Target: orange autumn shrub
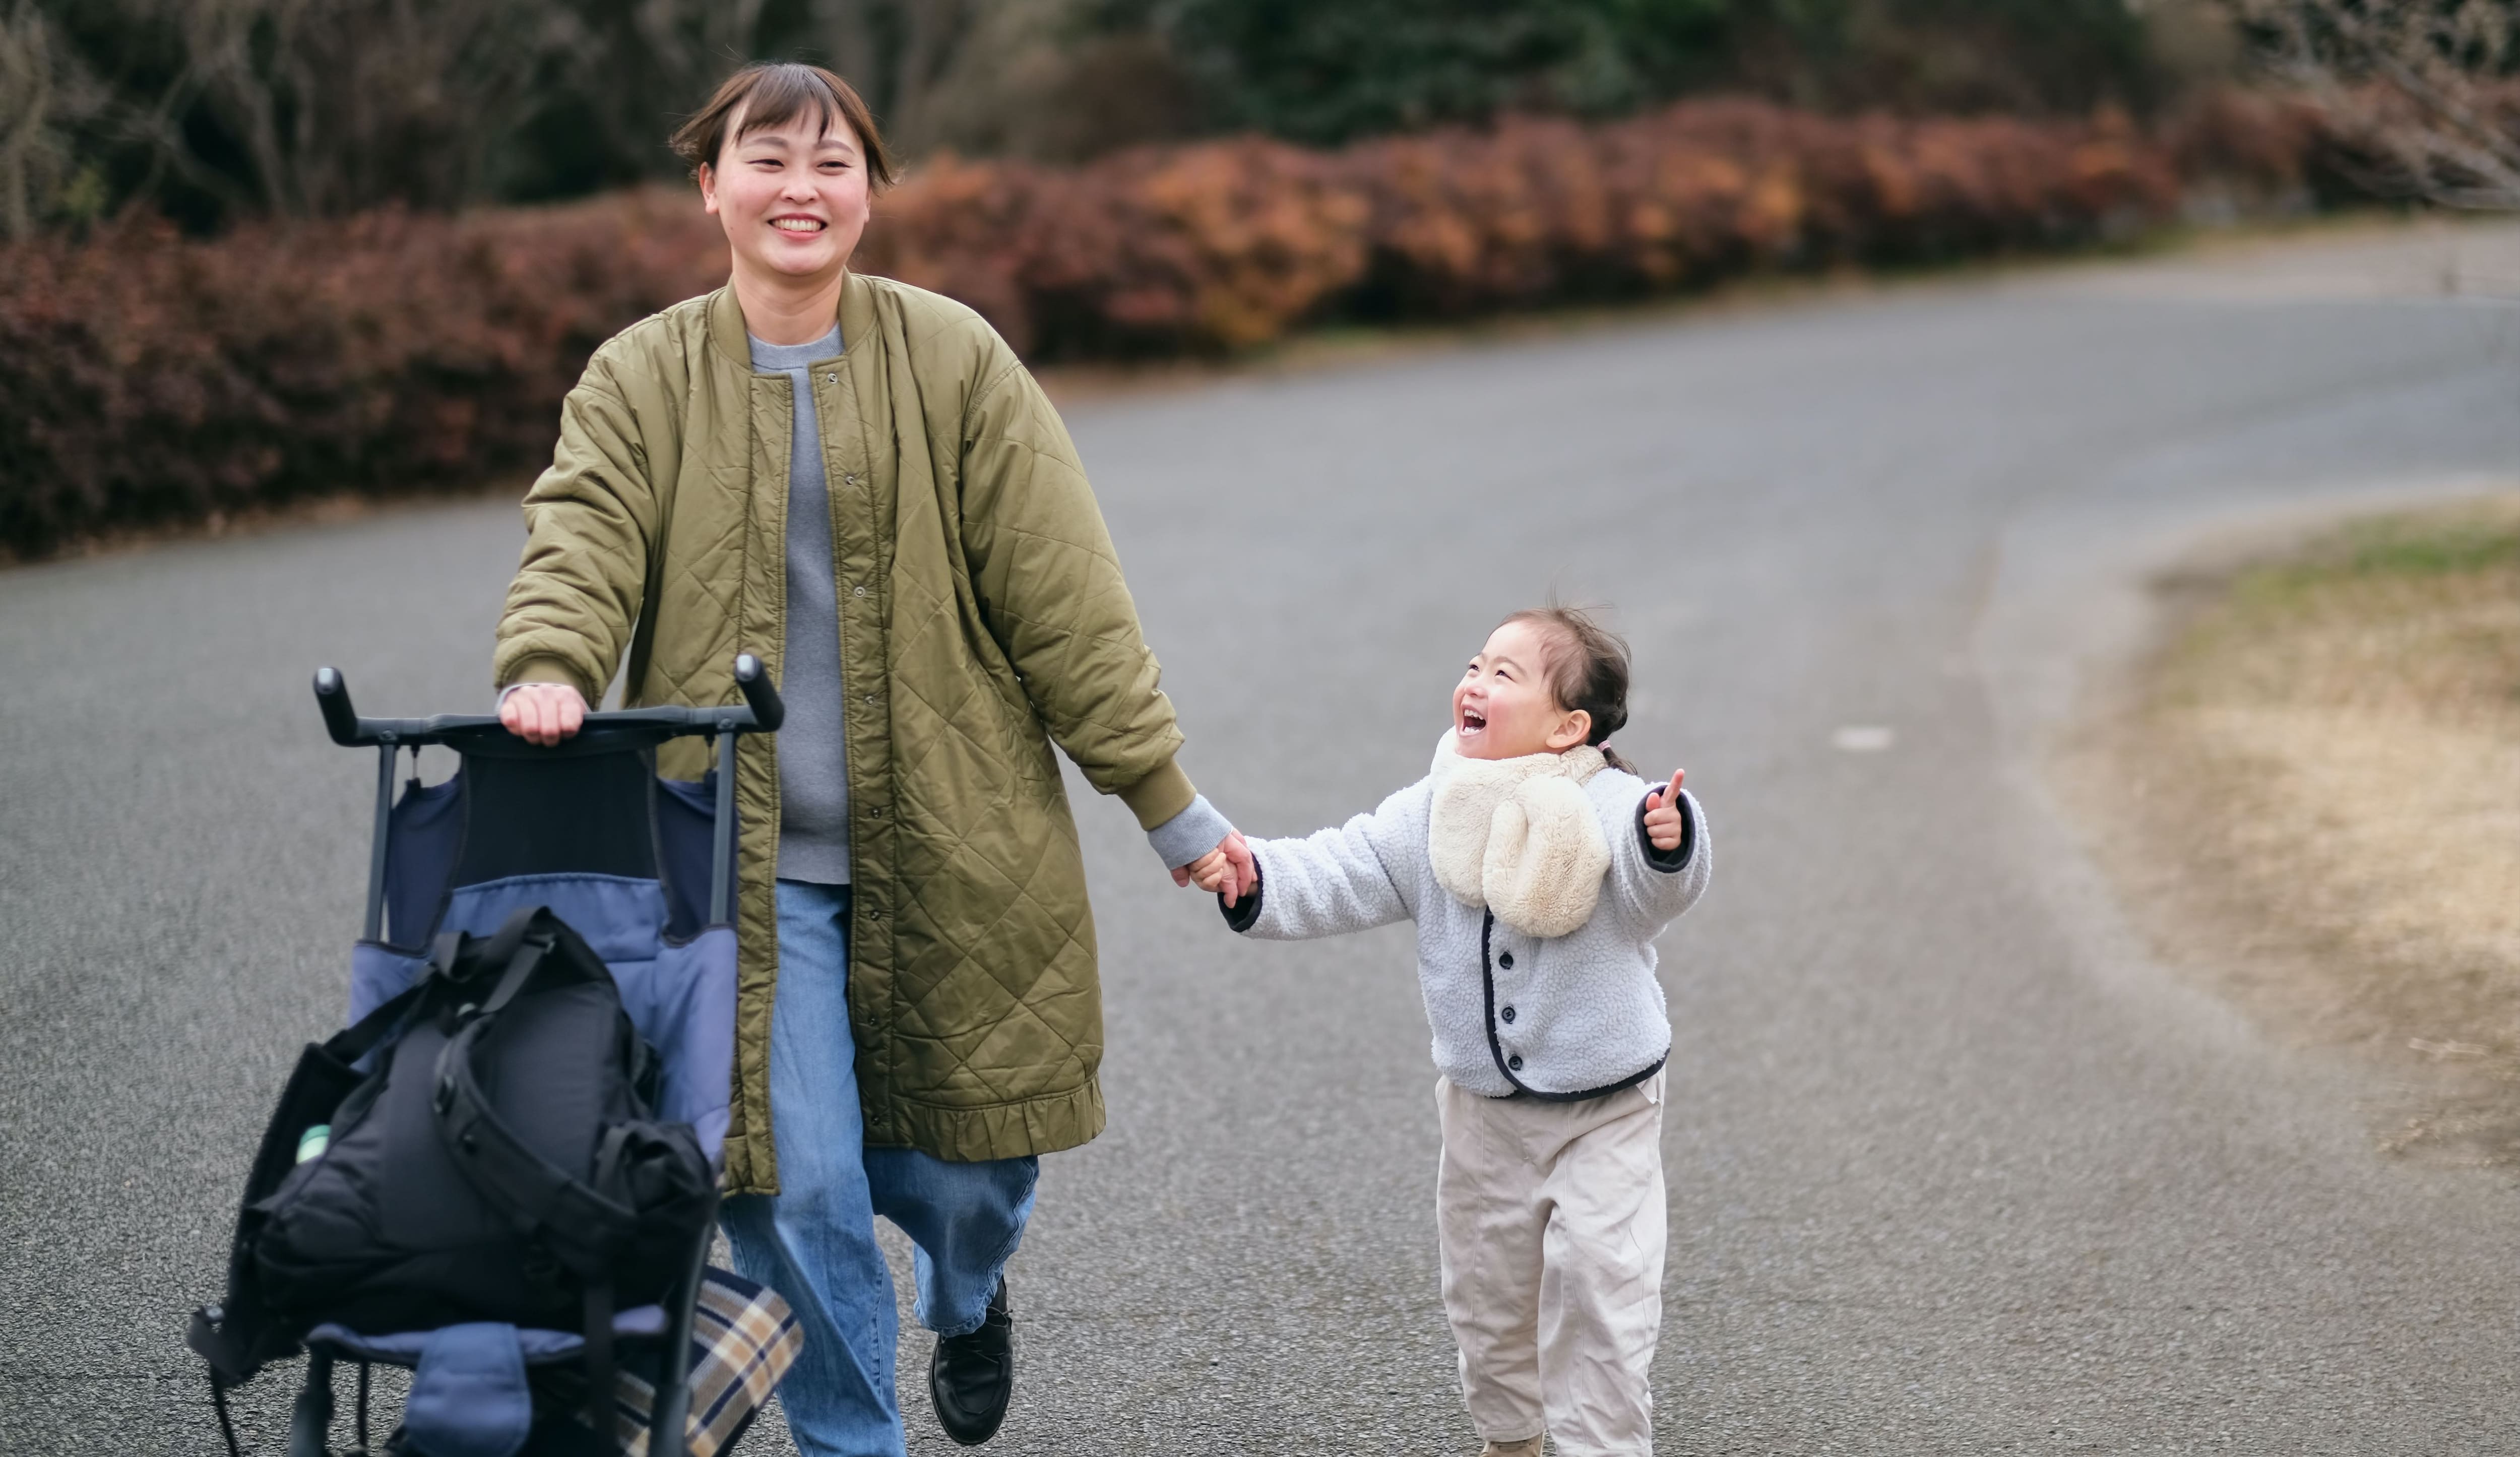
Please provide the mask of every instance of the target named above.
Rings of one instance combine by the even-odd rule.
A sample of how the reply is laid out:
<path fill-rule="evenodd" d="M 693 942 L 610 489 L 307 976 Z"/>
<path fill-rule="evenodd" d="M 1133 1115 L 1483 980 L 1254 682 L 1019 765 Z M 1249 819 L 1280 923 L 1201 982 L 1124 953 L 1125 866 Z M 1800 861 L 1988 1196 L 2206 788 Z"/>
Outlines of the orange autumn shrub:
<path fill-rule="evenodd" d="M 1748 101 L 1703 101 L 1606 124 L 1525 118 L 1314 152 L 1255 137 L 1137 150 L 1072 169 L 937 158 L 880 200 L 859 265 L 965 299 L 1037 360 L 1245 349 L 1325 318 L 1447 318 L 1559 301 L 1644 296 L 1741 274 L 2061 248 L 2125 234 L 2172 215 L 2194 179 L 2235 177 L 2270 193 L 2300 189 L 2329 143 L 2299 107 L 2237 96 L 2210 101 L 2148 132 L 2112 115 L 2088 120 L 1830 118 Z M 723 280 L 724 240 L 684 192 L 647 189 L 562 206 L 441 217 L 393 212 L 327 223 L 257 225 L 206 242 L 124 227 L 86 244 L 45 239 L 0 250 L 0 552 L 36 556 L 86 537 L 338 493 L 386 494 L 462 486 L 546 458 L 560 399 L 596 344 L 635 319 Z"/>
<path fill-rule="evenodd" d="M 1704 283 L 1749 269 L 1941 257 L 2080 243 L 2153 222 L 2177 208 L 2181 181 L 2168 153 L 2121 119 L 2093 121 L 1829 119 L 1753 102 L 1709 102 L 1594 127 L 1557 119 L 1508 118 L 1492 127 L 1376 140 L 1326 155 L 1255 138 L 1137 151 L 1073 170 L 942 159 L 885 199 L 864 253 L 867 267 L 967 298 L 1029 354 L 1059 357 L 1241 348 L 1327 314 L 1442 317 L 1574 298 L 1629 296 Z"/>
<path fill-rule="evenodd" d="M 724 270 L 723 238 L 689 222 L 686 198 L 643 192 L 573 207 L 436 217 L 388 212 L 317 225 L 249 227 L 211 242 L 186 241 L 161 228 L 122 227 L 87 246 L 47 239 L 0 251 L 0 550 L 33 556 L 107 530 L 186 522 L 341 492 L 387 494 L 464 485 L 550 451 L 559 401 L 595 346 L 629 321 L 704 287 Z"/>

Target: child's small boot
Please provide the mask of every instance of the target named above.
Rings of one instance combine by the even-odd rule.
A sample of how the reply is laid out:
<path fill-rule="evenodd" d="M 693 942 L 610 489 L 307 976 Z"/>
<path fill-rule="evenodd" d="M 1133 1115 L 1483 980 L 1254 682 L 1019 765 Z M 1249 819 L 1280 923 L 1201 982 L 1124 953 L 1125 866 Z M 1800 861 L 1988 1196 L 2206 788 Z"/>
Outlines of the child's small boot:
<path fill-rule="evenodd" d="M 1511 1442 L 1484 1441 L 1481 1457 L 1543 1457 L 1544 1435 L 1535 1435 L 1526 1439 Z"/>

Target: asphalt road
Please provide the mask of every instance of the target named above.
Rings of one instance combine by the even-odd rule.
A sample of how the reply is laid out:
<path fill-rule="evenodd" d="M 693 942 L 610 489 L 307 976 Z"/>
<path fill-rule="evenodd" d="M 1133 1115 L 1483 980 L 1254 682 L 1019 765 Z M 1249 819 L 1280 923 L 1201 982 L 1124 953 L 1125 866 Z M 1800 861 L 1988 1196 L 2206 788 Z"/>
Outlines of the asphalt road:
<path fill-rule="evenodd" d="M 2435 494 L 2520 465 L 2520 239 L 2505 229 L 2068 269 L 1695 314 L 1079 406 L 1069 414 L 1191 737 L 1187 767 L 1248 831 L 1300 833 L 1358 810 L 1421 772 L 1459 664 L 1498 615 L 1550 593 L 1614 604 L 1638 650 L 1639 705 L 1620 746 L 1651 772 L 1685 761 L 1715 826 L 1714 889 L 1663 941 L 1675 1027 L 1666 1144 L 1674 1231 L 1656 1391 L 1663 1452 L 2489 1452 L 2520 1442 L 2520 1200 L 2504 1174 L 2403 1167 L 2375 1155 L 2358 1074 L 2326 1057 L 2279 1050 L 2148 958 L 2049 805 L 2035 764 L 2087 671 L 2140 630 L 2138 573 L 2200 530 L 2342 501 Z M 304 685 L 317 662 L 340 664 L 371 713 L 460 709 L 484 700 L 490 625 L 521 533 L 511 505 L 448 506 L 0 573 L 0 1452 L 201 1453 L 217 1442 L 181 1316 L 210 1297 L 245 1158 L 294 1049 L 336 1024 L 362 883 L 370 759 L 327 745 Z M 1014 1270 L 1024 1367 L 1005 1453 L 1468 1453 L 1434 1268 L 1432 1074 L 1404 929 L 1304 947 L 1240 944 L 1164 877 L 1116 803 L 1081 803 L 1105 954 L 1110 1131 L 1047 1164 L 1039 1217 Z M 947 1452 L 912 1379 L 913 1450 Z M 284 1386 L 266 1379 L 247 1406 L 267 1434 Z"/>

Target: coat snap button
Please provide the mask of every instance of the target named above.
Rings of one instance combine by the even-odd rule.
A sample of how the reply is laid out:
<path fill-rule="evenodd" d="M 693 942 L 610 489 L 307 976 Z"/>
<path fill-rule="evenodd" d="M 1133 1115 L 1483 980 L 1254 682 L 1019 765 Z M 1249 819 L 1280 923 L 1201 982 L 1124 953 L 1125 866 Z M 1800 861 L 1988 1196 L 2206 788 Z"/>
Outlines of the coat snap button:
<path fill-rule="evenodd" d="M 1516 1014 L 1513 1006 L 1508 1005 L 1501 1010 L 1500 1017 L 1505 1023 L 1511 1024 L 1515 1019 Z"/>
<path fill-rule="evenodd" d="M 1508 1067 L 1509 1070 L 1520 1071 L 1523 1066 L 1523 1059 L 1518 1054 L 1508 1057 Z"/>
<path fill-rule="evenodd" d="M 1499 964 L 1502 969 L 1508 970 L 1512 969 L 1515 961 L 1510 951 L 1502 954 L 1499 958 Z"/>
<path fill-rule="evenodd" d="M 867 595 L 866 589 L 863 585 L 859 585 L 853 588 L 853 595 L 862 598 Z"/>
<path fill-rule="evenodd" d="M 844 473 L 843 479 L 846 484 L 853 486 L 857 484 L 859 480 L 858 473 Z"/>

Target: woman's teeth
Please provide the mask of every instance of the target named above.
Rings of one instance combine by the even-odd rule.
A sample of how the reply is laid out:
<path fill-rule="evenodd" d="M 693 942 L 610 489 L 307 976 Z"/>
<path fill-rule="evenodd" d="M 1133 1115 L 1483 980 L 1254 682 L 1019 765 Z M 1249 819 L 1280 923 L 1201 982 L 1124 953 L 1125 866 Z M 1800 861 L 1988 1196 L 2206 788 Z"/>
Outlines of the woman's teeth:
<path fill-rule="evenodd" d="M 782 230 L 795 232 L 820 232 L 825 226 L 820 220 L 799 218 L 783 218 L 774 221 L 773 226 Z"/>

